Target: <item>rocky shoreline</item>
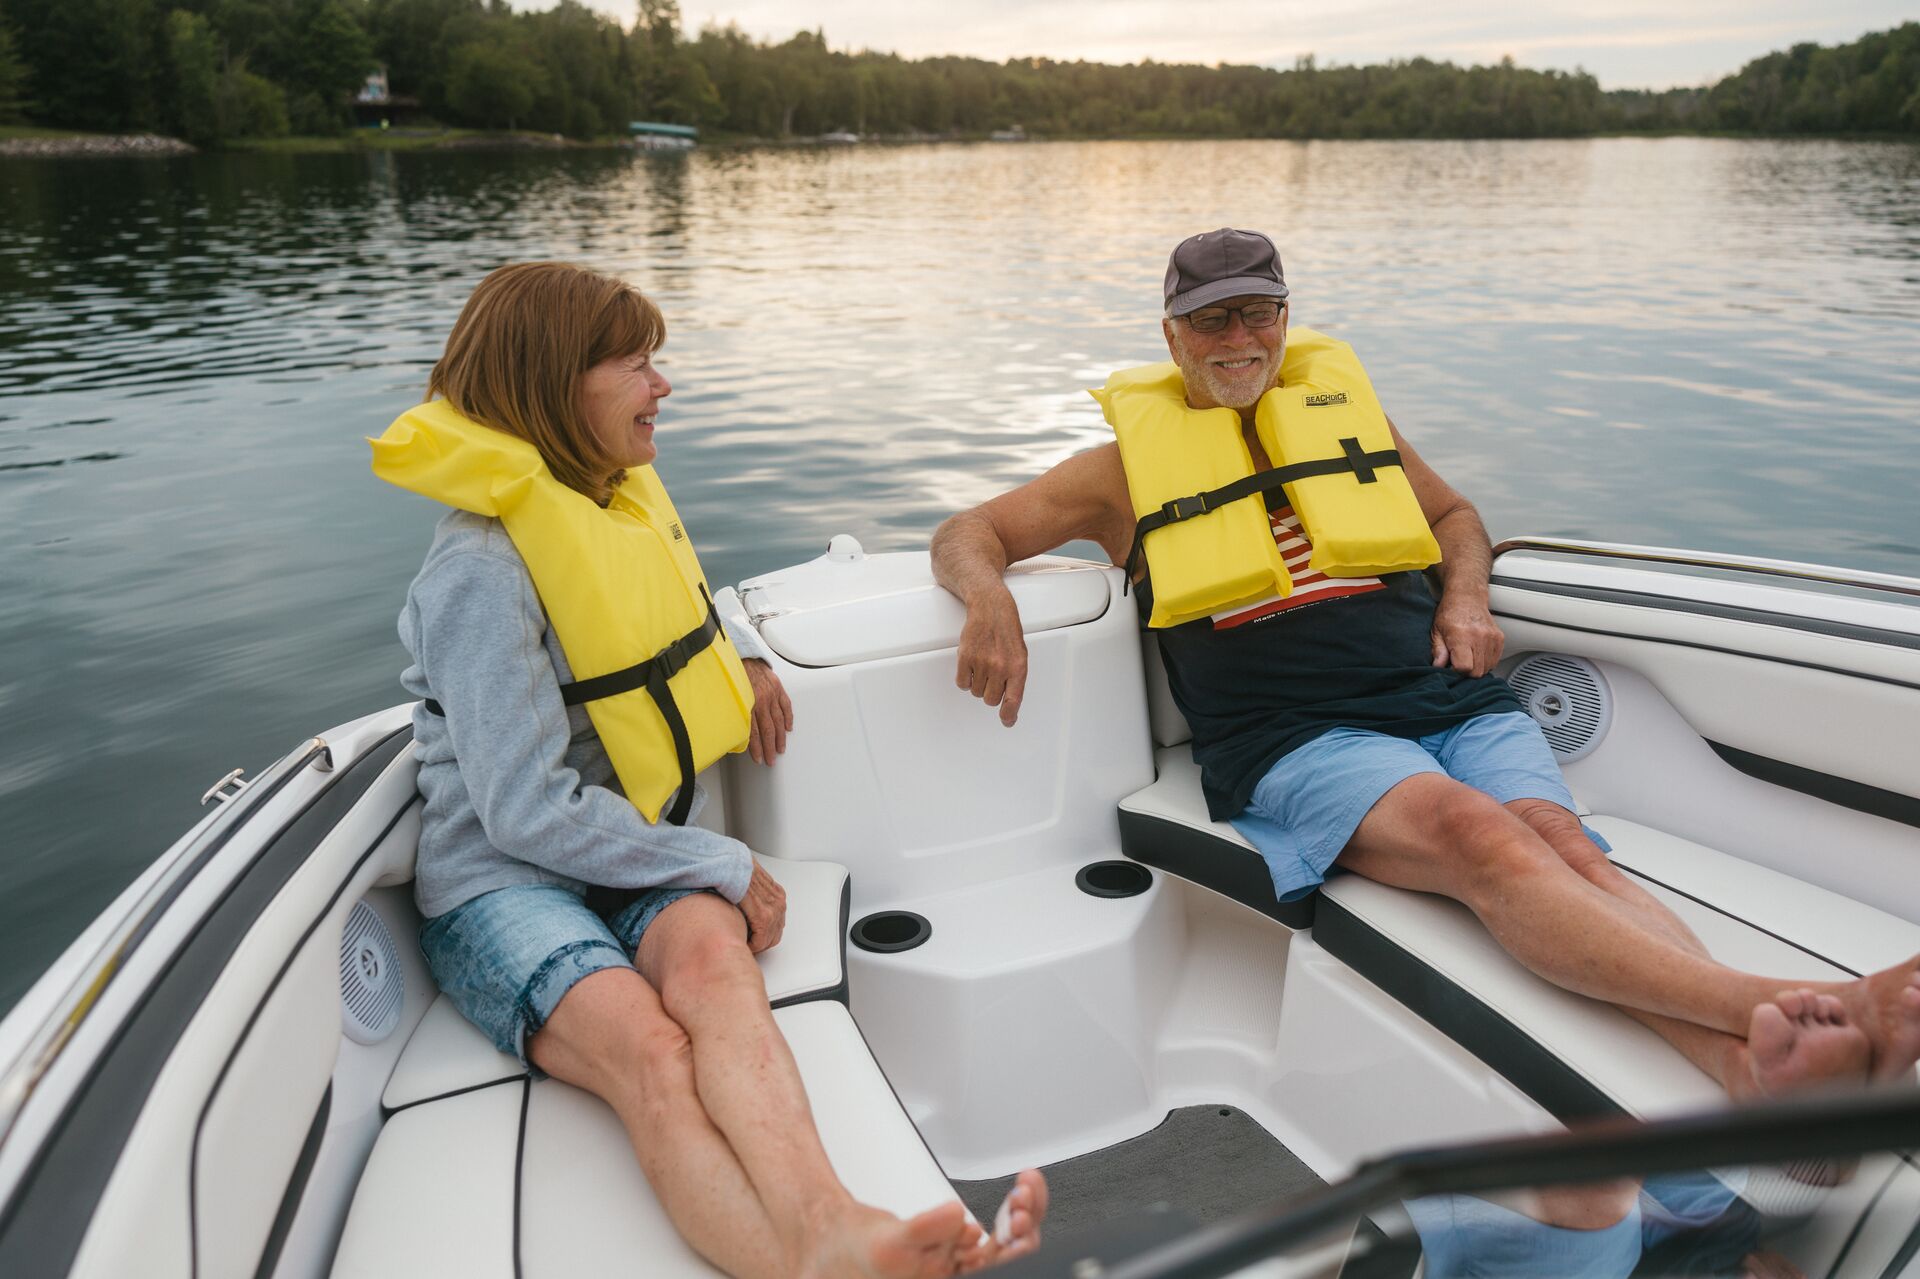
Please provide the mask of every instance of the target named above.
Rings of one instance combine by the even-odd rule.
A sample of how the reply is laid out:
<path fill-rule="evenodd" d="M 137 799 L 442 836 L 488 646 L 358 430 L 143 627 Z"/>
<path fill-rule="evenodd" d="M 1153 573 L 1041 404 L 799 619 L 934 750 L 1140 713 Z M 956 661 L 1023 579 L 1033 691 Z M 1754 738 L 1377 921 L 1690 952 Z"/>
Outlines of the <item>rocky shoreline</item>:
<path fill-rule="evenodd" d="M 82 135 L 27 138 L 0 139 L 0 157 L 83 157 L 168 156 L 192 154 L 197 149 L 181 140 L 150 134 L 128 135 Z"/>

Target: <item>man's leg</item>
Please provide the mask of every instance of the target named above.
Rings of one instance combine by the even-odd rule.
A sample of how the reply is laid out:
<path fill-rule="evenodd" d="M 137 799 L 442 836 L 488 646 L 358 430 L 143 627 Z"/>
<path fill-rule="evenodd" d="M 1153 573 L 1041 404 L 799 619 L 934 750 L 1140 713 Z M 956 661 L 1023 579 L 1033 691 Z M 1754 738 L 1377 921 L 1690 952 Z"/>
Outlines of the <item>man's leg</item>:
<path fill-rule="evenodd" d="M 696 1092 L 688 1036 L 666 1013 L 652 987 L 633 969 L 608 968 L 580 980 L 568 991 L 542 1029 L 528 1041 L 528 1058 L 550 1076 L 590 1092 L 607 1102 L 621 1118 L 647 1178 L 678 1231 L 702 1256 L 735 1279 L 778 1279 L 788 1273 L 784 1255 L 758 1195 L 727 1142 L 702 1109 Z"/>
<path fill-rule="evenodd" d="M 1617 867 L 1588 836 L 1576 814 L 1561 805 L 1541 798 L 1511 800 L 1503 806 L 1526 824 L 1580 876 L 1630 907 L 1643 923 L 1699 956 L 1709 958 L 1706 948 L 1688 926 L 1664 904 Z"/>
<path fill-rule="evenodd" d="M 713 894 L 700 893 L 672 902 L 643 933 L 636 962 L 641 974 L 658 988 L 665 1013 L 684 1029 L 690 1041 L 692 1075 L 699 1102 L 734 1154 L 757 1195 L 784 1254 L 795 1260 L 791 1273 L 806 1275 L 949 1275 L 970 1255 L 979 1233 L 956 1199 L 905 1221 L 856 1202 L 837 1178 L 822 1146 L 792 1054 L 772 1017 L 762 976 L 746 942 L 745 922 L 736 908 Z"/>
<path fill-rule="evenodd" d="M 1448 895 L 1468 905 L 1509 952 L 1539 975 L 1577 993 L 1739 1036 L 1749 1032 L 1756 1009 L 1785 991 L 1809 984 L 1745 975 L 1703 956 L 1648 923 L 1628 904 L 1579 875 L 1523 822 L 1485 794 L 1445 776 L 1428 773 L 1407 778 L 1387 792 L 1366 815 L 1338 859 L 1346 868 L 1396 886 Z M 1920 1051 L 1920 981 L 1911 962 L 1858 982 L 1810 987 L 1840 997 L 1874 1044 L 1876 1074 L 1891 1078 L 1911 1068 Z"/>
<path fill-rule="evenodd" d="M 1865 1033 L 1851 1023 L 1839 997 L 1803 988 L 1783 993 L 1774 1003 L 1757 1006 L 1744 1038 L 1623 1005 L 1621 1010 L 1654 1030 L 1738 1100 L 1779 1095 L 1806 1087 L 1864 1080 L 1871 1049 Z M 1629 906 L 1645 924 L 1701 957 L 1709 957 L 1706 947 L 1675 913 L 1616 866 L 1588 836 L 1578 817 L 1560 804 L 1540 799 L 1517 799 L 1505 805 L 1557 853 L 1579 875 Z"/>

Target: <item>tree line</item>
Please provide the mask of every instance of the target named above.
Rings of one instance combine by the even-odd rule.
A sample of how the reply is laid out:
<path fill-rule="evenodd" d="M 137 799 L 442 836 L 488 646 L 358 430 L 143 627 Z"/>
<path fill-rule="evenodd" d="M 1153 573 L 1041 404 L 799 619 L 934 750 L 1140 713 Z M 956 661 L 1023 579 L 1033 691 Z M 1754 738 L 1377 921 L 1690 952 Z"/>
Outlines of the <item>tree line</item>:
<path fill-rule="evenodd" d="M 1261 67 L 925 58 L 831 50 L 822 32 L 800 32 L 785 41 L 757 41 L 730 25 L 684 34 L 676 0 L 644 0 L 628 28 L 572 0 L 540 12 L 516 12 L 502 0 L 0 0 L 0 118 L 81 129 L 166 132 L 204 145 L 230 138 L 341 132 L 351 121 L 350 97 L 374 67 L 385 67 L 392 94 L 416 100 L 427 117 L 452 125 L 546 131 L 585 139 L 624 132 L 628 120 L 652 118 L 745 137 L 782 138 L 843 130 L 880 135 L 977 135 L 1018 126 L 1033 134 L 1083 137 L 1536 138 L 1635 130 L 1920 134 L 1920 22 L 1833 47 L 1803 44 L 1759 58 L 1707 89 L 1602 91 L 1592 74 L 1415 59 L 1370 66 L 1321 66 L 1309 55 L 1285 70 Z"/>

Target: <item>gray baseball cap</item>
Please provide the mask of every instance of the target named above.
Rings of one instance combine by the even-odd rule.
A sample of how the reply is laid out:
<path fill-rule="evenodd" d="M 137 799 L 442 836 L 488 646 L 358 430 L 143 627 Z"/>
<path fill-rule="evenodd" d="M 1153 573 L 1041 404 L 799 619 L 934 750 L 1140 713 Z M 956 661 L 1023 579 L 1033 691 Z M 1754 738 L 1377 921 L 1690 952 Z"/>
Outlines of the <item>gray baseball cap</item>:
<path fill-rule="evenodd" d="M 1180 316 L 1231 297 L 1252 295 L 1286 299 L 1289 293 L 1277 248 L 1269 237 L 1259 232 L 1226 228 L 1185 238 L 1171 253 L 1163 288 L 1167 315 Z"/>

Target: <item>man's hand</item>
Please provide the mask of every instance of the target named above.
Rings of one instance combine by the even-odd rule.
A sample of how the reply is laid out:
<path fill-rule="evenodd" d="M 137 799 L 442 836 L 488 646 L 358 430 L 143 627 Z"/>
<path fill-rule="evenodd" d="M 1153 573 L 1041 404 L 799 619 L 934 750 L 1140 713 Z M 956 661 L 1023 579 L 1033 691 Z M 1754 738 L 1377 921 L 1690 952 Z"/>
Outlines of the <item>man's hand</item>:
<path fill-rule="evenodd" d="M 786 894 L 756 860 L 746 893 L 738 904 L 747 922 L 749 949 L 756 954 L 768 950 L 781 940 L 786 910 Z"/>
<path fill-rule="evenodd" d="M 754 703 L 748 750 L 751 758 L 758 763 L 771 765 L 776 755 L 784 753 L 787 733 L 792 730 L 794 723 L 792 704 L 780 680 L 766 661 L 756 658 L 747 658 L 743 663 L 754 692 Z"/>
<path fill-rule="evenodd" d="M 992 706 L 999 706 L 1001 723 L 1011 728 L 1017 719 L 1024 692 L 1028 658 L 1019 612 L 1010 594 L 1002 591 L 999 596 L 971 604 L 959 644 L 955 684 Z"/>
<path fill-rule="evenodd" d="M 1477 677 L 1485 674 L 1497 664 L 1504 648 L 1504 635 L 1493 619 L 1484 599 L 1462 600 L 1444 594 L 1436 610 L 1432 633 L 1433 664 L 1436 668 L 1450 666 Z"/>

